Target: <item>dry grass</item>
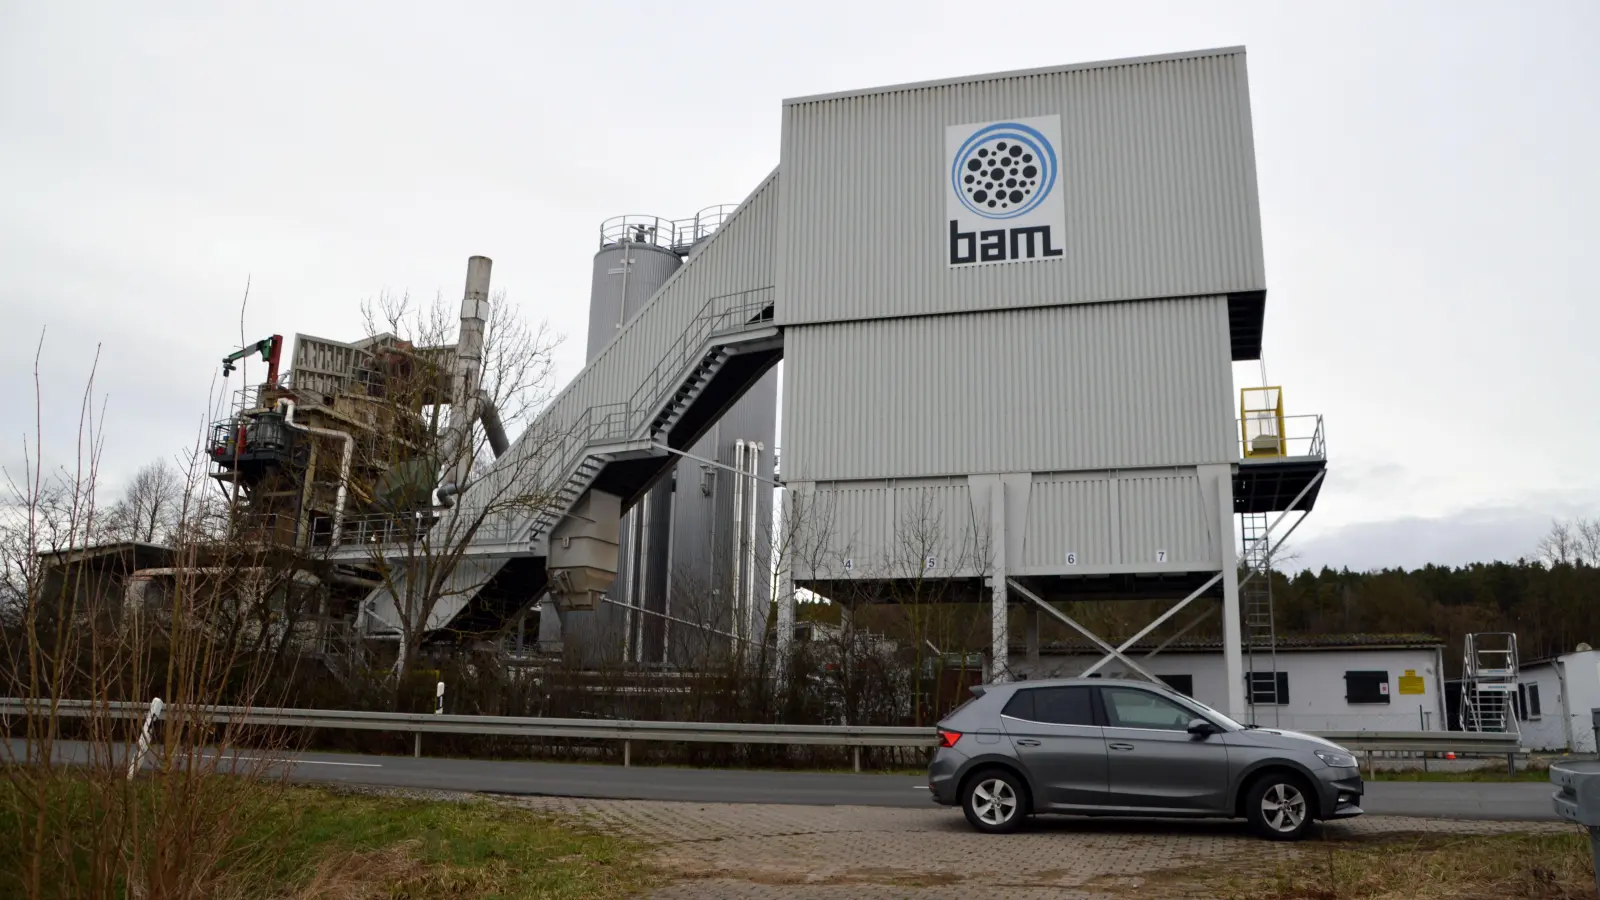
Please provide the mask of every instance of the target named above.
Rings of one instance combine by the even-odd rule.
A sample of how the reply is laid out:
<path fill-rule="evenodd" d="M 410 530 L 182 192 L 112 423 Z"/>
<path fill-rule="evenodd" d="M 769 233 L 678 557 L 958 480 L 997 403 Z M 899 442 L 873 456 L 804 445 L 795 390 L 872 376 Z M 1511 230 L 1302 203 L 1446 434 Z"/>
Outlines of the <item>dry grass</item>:
<path fill-rule="evenodd" d="M 1329 842 L 1321 845 L 1307 845 L 1297 860 L 1261 877 L 1242 879 L 1235 875 L 1223 875 L 1213 882 L 1213 893 L 1206 894 L 1235 900 L 1594 900 L 1596 893 L 1588 836 L 1577 830 L 1568 834 L 1391 838 L 1378 841 Z"/>
<path fill-rule="evenodd" d="M 475 898 L 510 900 L 590 900 L 631 895 L 652 882 L 654 872 L 641 862 L 638 845 L 574 828 L 530 812 L 488 802 L 426 802 L 286 786 L 253 802 L 237 833 L 229 835 L 203 891 L 186 893 L 146 888 L 128 891 L 122 877 L 88 889 L 82 873 L 108 862 L 95 854 L 79 853 L 62 858 L 47 889 L 35 892 L 11 877 L 25 868 L 15 817 L 0 814 L 0 899 L 98 898 L 200 896 L 222 900 L 390 900 L 451 900 Z M 92 811 L 80 803 L 65 803 L 51 830 L 56 839 L 73 846 L 80 831 L 95 827 Z M 140 860 L 126 857 L 111 864 L 121 873 L 141 869 Z M 135 795 L 153 796 L 156 778 L 135 781 Z"/>

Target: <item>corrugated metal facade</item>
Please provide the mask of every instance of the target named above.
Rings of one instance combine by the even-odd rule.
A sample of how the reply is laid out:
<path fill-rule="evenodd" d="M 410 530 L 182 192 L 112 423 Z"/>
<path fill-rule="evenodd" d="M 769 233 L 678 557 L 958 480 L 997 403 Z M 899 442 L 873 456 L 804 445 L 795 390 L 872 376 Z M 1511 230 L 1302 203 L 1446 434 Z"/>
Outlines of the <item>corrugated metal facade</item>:
<path fill-rule="evenodd" d="M 1079 470 L 1203 464 L 1230 461 L 1236 454 L 1226 298 L 1209 297 L 790 327 L 785 333 L 784 426 L 784 476 L 794 481 Z"/>
<path fill-rule="evenodd" d="M 1261 290 L 1265 285 L 1245 53 L 1238 49 L 992 77 L 958 83 L 890 88 L 865 94 L 789 101 L 785 106 L 782 147 L 784 237 L 780 261 L 779 322 L 789 324 L 1143 298 L 1190 296 Z M 1066 208 L 1065 255 L 1059 259 L 959 268 L 948 267 L 945 128 L 952 125 L 1047 115 L 1061 116 L 1060 181 Z"/>
<path fill-rule="evenodd" d="M 799 516 L 811 518 L 798 526 L 807 535 L 793 554 L 797 577 L 917 578 L 924 570 L 941 577 L 957 577 L 985 571 L 989 547 L 987 512 L 974 513 L 967 478 L 861 481 L 817 485 L 797 508 Z"/>
<path fill-rule="evenodd" d="M 1025 528 L 1007 535 L 1010 575 L 1091 575 L 1111 573 L 1213 571 L 1221 564 L 1215 528 L 1217 498 L 1205 489 L 1194 467 L 1120 472 L 1034 473 L 1023 497 L 1008 496 L 1007 504 L 1025 503 Z M 934 555 L 939 576 L 962 577 L 988 574 L 991 545 L 989 510 L 964 478 L 898 481 L 870 480 L 808 484 L 804 501 L 797 506 L 801 529 L 811 536 L 793 556 L 797 579 L 915 577 L 917 568 Z"/>

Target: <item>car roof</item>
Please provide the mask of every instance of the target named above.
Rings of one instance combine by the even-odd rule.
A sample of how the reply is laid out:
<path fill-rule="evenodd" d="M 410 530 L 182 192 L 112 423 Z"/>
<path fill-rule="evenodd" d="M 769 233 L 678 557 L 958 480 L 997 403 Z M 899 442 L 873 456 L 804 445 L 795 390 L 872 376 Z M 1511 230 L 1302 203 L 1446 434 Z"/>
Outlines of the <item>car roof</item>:
<path fill-rule="evenodd" d="M 1077 677 L 1066 677 L 1068 678 L 1028 679 L 1011 682 L 1005 686 L 1016 688 L 1063 686 L 1087 686 L 1124 685 L 1167 692 L 1171 692 L 1171 688 L 1164 684 L 1153 683 L 1140 679 L 1118 677 L 1112 678 Z"/>

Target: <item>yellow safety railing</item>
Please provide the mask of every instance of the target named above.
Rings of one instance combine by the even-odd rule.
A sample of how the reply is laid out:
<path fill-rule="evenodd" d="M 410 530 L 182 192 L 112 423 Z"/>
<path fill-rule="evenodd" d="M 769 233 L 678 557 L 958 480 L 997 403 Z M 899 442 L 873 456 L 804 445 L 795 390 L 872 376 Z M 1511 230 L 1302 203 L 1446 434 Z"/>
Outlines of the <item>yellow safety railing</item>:
<path fill-rule="evenodd" d="M 1283 406 L 1282 389 L 1276 386 L 1243 388 L 1240 393 L 1240 419 L 1243 456 L 1247 458 L 1261 458 L 1280 457 L 1286 455 L 1285 439 L 1286 435 Z"/>

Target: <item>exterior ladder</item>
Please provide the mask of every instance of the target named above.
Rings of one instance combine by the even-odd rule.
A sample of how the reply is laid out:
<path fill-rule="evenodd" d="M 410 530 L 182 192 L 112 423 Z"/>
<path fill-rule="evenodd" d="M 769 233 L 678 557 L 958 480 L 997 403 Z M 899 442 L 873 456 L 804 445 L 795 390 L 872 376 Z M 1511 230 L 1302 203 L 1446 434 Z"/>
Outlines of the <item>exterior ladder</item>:
<path fill-rule="evenodd" d="M 1246 692 L 1251 724 L 1258 724 L 1258 702 L 1272 707 L 1274 724 L 1278 721 L 1279 704 L 1284 700 L 1278 696 L 1275 624 L 1271 588 L 1270 536 L 1268 532 L 1268 516 L 1264 513 L 1247 513 L 1242 516 L 1242 538 L 1241 565 L 1248 579 L 1239 588 L 1247 657 Z"/>

